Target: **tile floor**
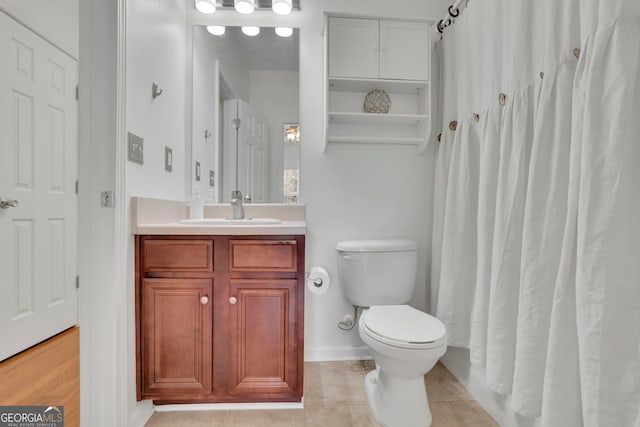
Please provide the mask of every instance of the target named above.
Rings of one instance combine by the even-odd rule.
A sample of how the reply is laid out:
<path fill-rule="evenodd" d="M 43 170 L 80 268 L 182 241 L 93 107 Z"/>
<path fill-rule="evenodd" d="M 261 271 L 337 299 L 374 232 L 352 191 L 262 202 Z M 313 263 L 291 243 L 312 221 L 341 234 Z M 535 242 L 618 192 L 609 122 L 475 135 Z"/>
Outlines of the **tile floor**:
<path fill-rule="evenodd" d="M 345 362 L 305 362 L 305 386 L 304 409 L 294 410 L 207 411 L 181 412 L 167 412 L 155 413 L 145 427 L 211 427 L 215 426 L 234 427 L 371 427 L 381 426 L 375 420 L 370 409 L 364 389 L 364 375 L 375 367 L 373 361 L 349 361 Z M 444 366 L 439 363 L 424 377 L 433 417 L 432 427 L 497 427 L 498 425 L 472 397 Z"/>

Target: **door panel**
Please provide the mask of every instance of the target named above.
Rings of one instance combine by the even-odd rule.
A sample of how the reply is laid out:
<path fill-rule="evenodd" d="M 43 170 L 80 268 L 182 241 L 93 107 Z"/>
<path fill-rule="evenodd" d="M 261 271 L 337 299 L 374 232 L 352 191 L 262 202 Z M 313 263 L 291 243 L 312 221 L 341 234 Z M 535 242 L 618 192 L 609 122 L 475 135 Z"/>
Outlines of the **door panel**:
<path fill-rule="evenodd" d="M 236 394 L 266 393 L 281 394 L 294 394 L 296 387 L 296 362 L 295 358 L 297 305 L 296 280 L 279 279 L 275 280 L 237 280 L 231 279 L 229 294 L 237 299 L 237 303 L 231 305 L 229 321 L 230 327 L 230 392 Z"/>
<path fill-rule="evenodd" d="M 429 25 L 425 23 L 398 21 L 389 21 L 381 20 L 380 25 L 380 78 L 394 79 L 429 80 L 429 51 L 430 47 L 429 36 Z"/>
<path fill-rule="evenodd" d="M 212 311 L 213 299 L 211 279 L 144 279 L 142 283 L 141 315 L 142 329 L 142 353 L 144 372 L 142 372 L 142 398 L 163 398 L 180 397 L 180 393 L 208 393 L 211 389 L 212 343 Z M 202 297 L 208 299 L 204 303 Z"/>
<path fill-rule="evenodd" d="M 18 206 L 0 210 L 0 234 L 3 238 L 3 246 L 0 250 L 0 269 L 3 273 L 0 296 L 0 361 L 74 325 L 77 319 L 75 278 L 77 273 L 76 247 L 77 209 L 75 182 L 77 175 L 77 106 L 75 96 L 77 77 L 77 62 L 4 14 L 0 13 L 0 92 L 0 197 L 18 201 Z"/>

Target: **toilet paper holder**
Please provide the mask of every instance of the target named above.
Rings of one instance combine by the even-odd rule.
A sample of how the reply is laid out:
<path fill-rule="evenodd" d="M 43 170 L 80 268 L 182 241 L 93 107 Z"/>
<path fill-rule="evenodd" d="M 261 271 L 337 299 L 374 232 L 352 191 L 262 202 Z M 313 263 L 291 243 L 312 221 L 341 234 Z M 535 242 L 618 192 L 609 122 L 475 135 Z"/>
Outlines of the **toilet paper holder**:
<path fill-rule="evenodd" d="M 323 284 L 323 280 L 321 277 L 317 277 L 314 279 L 311 278 L 309 273 L 307 273 L 307 280 L 312 280 L 313 284 L 317 287 L 321 287 Z"/>

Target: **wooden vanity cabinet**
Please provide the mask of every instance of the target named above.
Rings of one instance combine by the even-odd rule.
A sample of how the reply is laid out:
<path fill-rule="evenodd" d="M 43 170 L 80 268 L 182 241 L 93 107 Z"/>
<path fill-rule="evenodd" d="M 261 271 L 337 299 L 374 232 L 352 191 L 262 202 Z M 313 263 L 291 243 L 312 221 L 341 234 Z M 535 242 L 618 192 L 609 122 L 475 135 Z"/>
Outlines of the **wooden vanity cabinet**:
<path fill-rule="evenodd" d="M 152 399 L 157 403 L 301 401 L 303 387 L 304 236 L 136 236 L 137 400 Z"/>

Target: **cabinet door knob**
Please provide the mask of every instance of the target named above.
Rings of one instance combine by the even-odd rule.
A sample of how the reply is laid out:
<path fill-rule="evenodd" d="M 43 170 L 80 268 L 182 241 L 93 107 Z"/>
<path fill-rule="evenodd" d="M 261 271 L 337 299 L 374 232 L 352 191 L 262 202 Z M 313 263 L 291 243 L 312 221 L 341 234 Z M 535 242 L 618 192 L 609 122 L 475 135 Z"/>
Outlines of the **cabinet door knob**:
<path fill-rule="evenodd" d="M 200 299 L 201 304 L 206 305 L 209 301 L 208 297 L 206 296 L 202 296 Z"/>
<path fill-rule="evenodd" d="M 235 305 L 237 302 L 237 298 L 232 296 L 232 297 L 229 298 L 229 303 L 233 305 Z"/>

